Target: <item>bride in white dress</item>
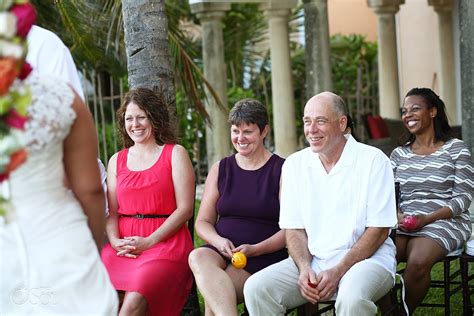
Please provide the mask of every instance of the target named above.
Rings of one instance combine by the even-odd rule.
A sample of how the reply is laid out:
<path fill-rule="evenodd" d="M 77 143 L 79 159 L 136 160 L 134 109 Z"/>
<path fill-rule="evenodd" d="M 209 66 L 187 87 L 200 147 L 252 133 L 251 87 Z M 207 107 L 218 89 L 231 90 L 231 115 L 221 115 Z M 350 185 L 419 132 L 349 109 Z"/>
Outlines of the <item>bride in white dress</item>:
<path fill-rule="evenodd" d="M 28 154 L 28 160 L 10 175 L 11 201 L 15 210 L 15 217 L 9 225 L 0 219 L 0 315 L 48 315 L 52 314 L 101 315 L 117 315 L 117 295 L 101 262 L 98 250 L 102 243 L 104 228 L 104 198 L 97 163 L 97 140 L 91 115 L 82 101 L 67 84 L 55 78 L 31 75 L 24 81 L 29 85 L 33 101 L 28 110 L 29 120 L 25 128 Z M 69 188 L 65 186 L 65 178 L 69 184 Z"/>
<path fill-rule="evenodd" d="M 30 86 L 33 102 L 28 110 L 30 118 L 25 128 L 27 140 L 28 160 L 11 174 L 10 181 L 15 217 L 12 223 L 0 225 L 0 315 L 21 314 L 63 314 L 70 313 L 88 315 L 115 315 L 117 310 L 117 295 L 100 260 L 98 249 L 102 243 L 104 227 L 104 199 L 97 163 L 97 141 L 91 115 L 86 107 L 70 87 L 54 78 L 31 75 L 26 81 Z M 65 185 L 66 177 L 73 194 Z"/>

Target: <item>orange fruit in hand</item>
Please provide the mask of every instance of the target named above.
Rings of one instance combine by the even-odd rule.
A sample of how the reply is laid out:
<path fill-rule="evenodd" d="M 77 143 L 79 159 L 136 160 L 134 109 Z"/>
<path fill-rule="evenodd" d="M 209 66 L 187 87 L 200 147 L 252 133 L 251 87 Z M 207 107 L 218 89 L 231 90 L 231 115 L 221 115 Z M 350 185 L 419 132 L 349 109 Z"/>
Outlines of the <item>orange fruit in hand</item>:
<path fill-rule="evenodd" d="M 231 262 L 234 267 L 238 269 L 241 269 L 245 267 L 247 263 L 247 258 L 244 253 L 240 252 L 235 252 L 232 257 Z"/>

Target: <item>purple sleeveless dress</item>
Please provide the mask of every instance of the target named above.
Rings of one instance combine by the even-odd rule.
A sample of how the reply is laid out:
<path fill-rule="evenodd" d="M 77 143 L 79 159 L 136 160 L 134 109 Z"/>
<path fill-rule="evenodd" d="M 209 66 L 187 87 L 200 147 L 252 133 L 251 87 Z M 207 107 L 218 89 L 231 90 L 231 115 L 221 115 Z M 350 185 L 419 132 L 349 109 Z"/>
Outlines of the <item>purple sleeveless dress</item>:
<path fill-rule="evenodd" d="M 217 203 L 218 221 L 215 227 L 218 234 L 232 241 L 236 247 L 242 244 L 256 244 L 272 236 L 280 230 L 278 223 L 280 207 L 279 200 L 279 186 L 281 171 L 284 159 L 274 153 L 264 166 L 256 170 L 244 170 L 238 166 L 234 155 L 222 159 L 219 164 L 218 187 L 220 197 Z M 252 274 L 272 264 L 280 261 L 288 257 L 287 250 L 284 248 L 276 252 L 249 258 L 245 270 Z"/>

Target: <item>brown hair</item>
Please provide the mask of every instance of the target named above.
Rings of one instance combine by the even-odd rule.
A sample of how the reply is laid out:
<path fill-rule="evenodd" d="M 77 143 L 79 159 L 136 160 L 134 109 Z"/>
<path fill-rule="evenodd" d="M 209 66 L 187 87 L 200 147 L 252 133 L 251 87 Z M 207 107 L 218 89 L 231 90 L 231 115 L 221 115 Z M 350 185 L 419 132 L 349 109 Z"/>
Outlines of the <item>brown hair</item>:
<path fill-rule="evenodd" d="M 123 145 L 127 148 L 132 146 L 134 143 L 127 133 L 125 126 L 125 113 L 128 105 L 133 102 L 146 113 L 147 118 L 150 120 L 154 135 L 155 140 L 158 145 L 163 145 L 167 143 L 177 143 L 178 140 L 172 119 L 167 107 L 162 96 L 147 88 L 137 88 L 132 90 L 131 90 L 125 95 L 122 103 L 116 113 L 117 123 L 117 128 L 122 140 Z"/>
<path fill-rule="evenodd" d="M 243 99 L 235 103 L 229 114 L 229 118 L 228 122 L 233 125 L 239 126 L 241 124 L 256 124 L 261 132 L 262 133 L 269 121 L 267 111 L 264 105 L 260 102 L 254 99 L 246 98 L 248 99 Z"/>

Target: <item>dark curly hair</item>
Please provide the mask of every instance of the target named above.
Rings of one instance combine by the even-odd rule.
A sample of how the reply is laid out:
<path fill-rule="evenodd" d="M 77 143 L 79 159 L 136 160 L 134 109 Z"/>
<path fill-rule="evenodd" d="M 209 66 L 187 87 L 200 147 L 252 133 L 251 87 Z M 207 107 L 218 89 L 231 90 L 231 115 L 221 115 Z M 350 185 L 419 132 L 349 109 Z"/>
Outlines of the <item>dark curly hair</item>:
<path fill-rule="evenodd" d="M 158 145 L 163 145 L 167 143 L 177 143 L 178 141 L 172 118 L 162 96 L 147 88 L 138 88 L 131 90 L 125 95 L 122 103 L 116 113 L 117 124 L 117 128 L 122 140 L 123 145 L 127 148 L 131 147 L 134 143 L 127 133 L 125 126 L 125 113 L 128 105 L 132 102 L 145 112 L 148 119 L 150 120 L 154 135 L 155 140 Z"/>
<path fill-rule="evenodd" d="M 434 123 L 435 141 L 447 141 L 453 137 L 452 129 L 449 125 L 444 102 L 441 99 L 435 92 L 428 88 L 413 88 L 406 94 L 405 98 L 411 96 L 419 96 L 423 98 L 427 104 L 429 109 L 434 107 L 437 109 L 437 113 L 434 119 Z M 410 146 L 415 140 L 416 136 L 410 133 L 406 130 L 400 141 L 402 145 L 406 146 Z"/>

